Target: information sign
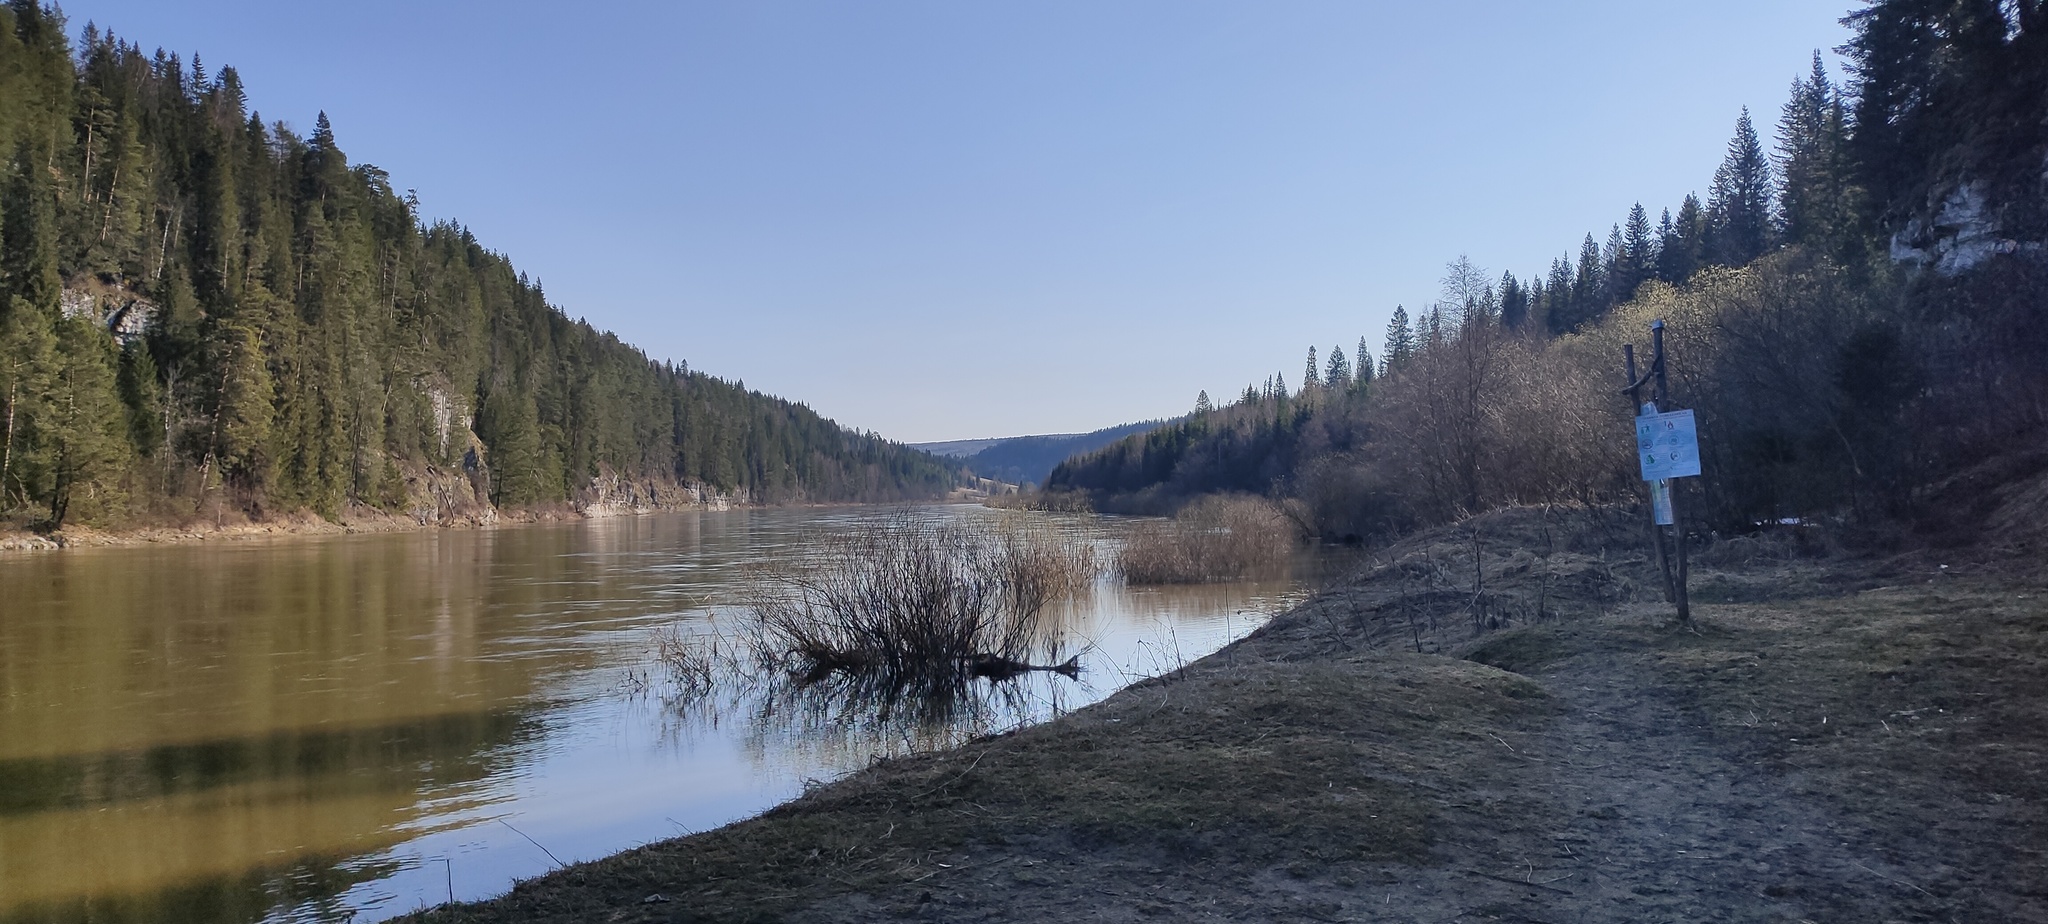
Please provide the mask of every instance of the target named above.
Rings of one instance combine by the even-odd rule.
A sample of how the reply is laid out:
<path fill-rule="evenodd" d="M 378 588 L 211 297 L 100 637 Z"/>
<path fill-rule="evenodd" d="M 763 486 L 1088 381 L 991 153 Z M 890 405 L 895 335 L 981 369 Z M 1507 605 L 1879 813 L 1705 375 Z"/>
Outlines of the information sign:
<path fill-rule="evenodd" d="M 1648 482 L 1671 478 L 1700 476 L 1701 472 L 1696 425 L 1692 409 L 1643 415 L 1635 418 L 1638 450 L 1642 478 Z"/>

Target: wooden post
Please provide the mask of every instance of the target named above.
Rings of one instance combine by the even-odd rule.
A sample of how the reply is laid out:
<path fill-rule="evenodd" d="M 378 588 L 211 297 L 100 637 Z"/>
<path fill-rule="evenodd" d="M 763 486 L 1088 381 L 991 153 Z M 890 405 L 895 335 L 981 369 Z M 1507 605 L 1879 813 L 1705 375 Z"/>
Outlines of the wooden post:
<path fill-rule="evenodd" d="M 1672 581 L 1672 570 L 1663 532 L 1655 517 L 1654 486 L 1650 485 L 1652 516 L 1647 523 L 1650 542 L 1655 551 L 1663 592 L 1667 602 L 1675 602 L 1675 592 Z M 1630 402 L 1632 416 L 1640 416 L 1645 412 L 1640 390 L 1644 377 L 1639 377 L 1633 344 L 1624 344 L 1624 354 L 1628 379 L 1630 386 L 1626 389 Z"/>
<path fill-rule="evenodd" d="M 1674 603 L 1681 623 L 1689 628 L 1692 624 L 1689 607 L 1688 576 L 1688 545 L 1676 479 L 1668 479 L 1667 492 L 1671 515 L 1676 564 L 1675 574 L 1671 577 Z M 1664 345 L 1664 322 L 1660 318 L 1651 324 L 1654 362 L 1656 401 L 1660 411 L 1664 409 L 1668 400 L 1667 389 L 1667 366 Z"/>
<path fill-rule="evenodd" d="M 1675 479 L 1664 479 L 1662 483 L 1672 522 L 1672 535 L 1668 541 L 1663 526 L 1657 522 L 1656 509 L 1657 482 L 1646 482 L 1651 498 L 1650 538 L 1656 552 L 1666 600 L 1675 605 L 1681 624 L 1691 628 L 1688 586 L 1689 568 L 1687 543 Z M 1663 322 L 1659 319 L 1651 324 L 1651 355 L 1649 368 L 1639 376 L 1633 344 L 1624 344 L 1624 355 L 1629 384 L 1624 390 L 1629 398 L 1633 415 L 1638 417 L 1665 411 L 1668 400 L 1667 368 L 1663 342 Z M 1645 384 L 1653 384 L 1653 397 L 1645 402 L 1640 391 Z"/>

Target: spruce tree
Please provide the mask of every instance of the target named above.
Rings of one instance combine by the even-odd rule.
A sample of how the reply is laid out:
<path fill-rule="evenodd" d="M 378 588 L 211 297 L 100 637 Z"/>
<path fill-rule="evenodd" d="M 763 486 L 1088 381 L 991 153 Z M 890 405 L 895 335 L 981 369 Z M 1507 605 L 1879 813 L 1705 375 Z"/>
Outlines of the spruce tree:
<path fill-rule="evenodd" d="M 1624 231 L 1623 251 L 1620 270 L 1622 278 L 1616 288 L 1620 300 L 1627 301 L 1641 284 L 1655 276 L 1657 262 L 1656 243 L 1644 208 L 1639 202 L 1631 207 Z"/>
<path fill-rule="evenodd" d="M 257 328 L 239 323 L 227 327 L 220 342 L 226 353 L 219 361 L 222 376 L 219 404 L 215 411 L 215 456 L 228 483 L 244 491 L 259 492 L 269 483 L 273 458 L 274 389 Z"/>
<path fill-rule="evenodd" d="M 121 512 L 126 500 L 118 475 L 125 469 L 131 450 L 126 438 L 126 419 L 119 402 L 115 368 L 117 361 L 112 342 L 97 325 L 83 316 L 60 320 L 58 327 L 56 376 L 41 435 L 47 448 L 50 467 L 49 527 L 59 528 L 78 506 L 88 519 Z M 82 496 L 85 504 L 73 504 Z"/>
<path fill-rule="evenodd" d="M 1780 120 L 1775 160 L 1779 178 L 1780 227 L 1785 240 L 1821 248 L 1823 252 L 1840 255 L 1856 225 L 1856 207 L 1844 102 L 1827 75 L 1819 53 L 1815 51 L 1809 76 L 1795 80 Z"/>
<path fill-rule="evenodd" d="M 163 408 L 158 366 L 144 343 L 136 342 L 127 345 L 121 350 L 118 377 L 119 394 L 127 412 L 130 439 L 139 454 L 153 458 L 161 448 L 163 440 L 162 423 Z"/>
<path fill-rule="evenodd" d="M 1342 390 L 1348 388 L 1351 382 L 1352 375 L 1350 362 L 1340 346 L 1333 346 L 1329 356 L 1325 377 L 1325 385 L 1334 390 Z"/>
<path fill-rule="evenodd" d="M 1546 298 L 1540 305 L 1545 329 L 1554 336 L 1568 332 L 1571 328 L 1576 311 L 1572 303 L 1572 297 L 1574 274 L 1569 255 L 1553 260 L 1544 288 Z"/>
<path fill-rule="evenodd" d="M 9 296 L 20 298 L 36 310 L 54 315 L 61 297 L 62 281 L 59 269 L 59 233 L 55 192 L 44 164 L 49 149 L 24 142 L 16 149 L 12 163 L 6 165 L 7 181 L 0 185 L 0 197 L 4 197 L 4 205 L 0 205 L 0 301 Z"/>
<path fill-rule="evenodd" d="M 1598 317 L 1602 311 L 1606 276 L 1603 269 L 1601 248 L 1590 232 L 1584 237 L 1575 270 L 1561 288 L 1563 297 L 1554 294 L 1547 322 L 1554 335 L 1567 333 L 1578 329 L 1587 322 Z"/>
<path fill-rule="evenodd" d="M 1708 204 L 1710 257 L 1717 264 L 1730 266 L 1745 265 L 1763 254 L 1770 241 L 1773 180 L 1771 168 L 1745 106 L 1740 115 L 1724 161 L 1715 174 Z"/>
<path fill-rule="evenodd" d="M 1626 298 L 1626 240 L 1621 224 L 1611 226 L 1610 234 L 1601 252 L 1601 282 L 1597 313 L 1603 314 Z"/>
<path fill-rule="evenodd" d="M 1678 213 L 1659 240 L 1659 278 L 1673 285 L 1683 285 L 1704 264 L 1706 231 L 1704 211 L 1697 196 L 1689 193 L 1683 201 Z"/>
<path fill-rule="evenodd" d="M 1382 354 L 1382 374 L 1391 374 L 1406 365 L 1416 348 L 1416 337 L 1404 307 L 1397 305 L 1389 321 Z"/>
<path fill-rule="evenodd" d="M 1304 371 L 1302 388 L 1304 392 L 1311 391 L 1321 386 L 1321 376 L 1315 346 L 1309 346 Z"/>
<path fill-rule="evenodd" d="M 45 496 L 48 466 L 46 447 L 39 426 L 52 402 L 55 343 L 52 316 L 36 309 L 19 296 L 11 297 L 9 310 L 0 315 L 0 511 L 25 510 Z"/>
<path fill-rule="evenodd" d="M 1512 272 L 1504 272 L 1499 286 L 1500 320 L 1502 327 L 1512 330 L 1521 329 L 1527 320 L 1530 308 L 1530 293 L 1523 288 Z"/>

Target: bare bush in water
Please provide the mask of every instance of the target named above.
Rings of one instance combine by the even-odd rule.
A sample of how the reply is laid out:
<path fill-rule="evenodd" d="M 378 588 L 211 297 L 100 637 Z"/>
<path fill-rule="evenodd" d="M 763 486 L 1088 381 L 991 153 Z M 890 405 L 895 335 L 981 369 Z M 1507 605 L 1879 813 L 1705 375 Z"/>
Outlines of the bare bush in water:
<path fill-rule="evenodd" d="M 653 634 L 654 660 L 666 673 L 679 692 L 687 698 L 703 697 L 723 680 L 743 674 L 749 666 L 762 666 L 763 649 L 756 639 L 732 636 L 722 631 L 690 632 L 681 621 L 658 627 Z"/>
<path fill-rule="evenodd" d="M 1171 520 L 1145 523 L 1132 530 L 1116 559 L 1116 566 L 1128 582 L 1141 584 L 1194 583 L 1234 580 L 1283 567 L 1297 543 L 1300 529 L 1279 507 L 1264 499 L 1250 496 L 1208 497 L 1183 509 Z"/>
<path fill-rule="evenodd" d="M 1091 548 L 1084 541 L 1061 536 L 1050 529 L 1013 524 L 994 529 L 928 522 L 905 516 L 864 527 L 821 547 L 789 566 L 761 573 L 746 605 L 762 646 L 814 679 L 837 673 L 875 677 L 888 687 L 944 690 L 973 675 L 1003 676 L 1032 666 L 1032 657 L 1051 660 L 1059 642 L 1056 626 L 1046 616 L 1047 604 L 1085 588 L 1097 571 Z"/>

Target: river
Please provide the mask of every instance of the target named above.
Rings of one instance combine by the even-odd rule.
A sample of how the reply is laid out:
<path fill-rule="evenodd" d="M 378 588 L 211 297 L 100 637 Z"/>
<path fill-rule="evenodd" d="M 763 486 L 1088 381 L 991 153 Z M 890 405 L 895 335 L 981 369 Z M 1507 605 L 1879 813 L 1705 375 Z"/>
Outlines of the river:
<path fill-rule="evenodd" d="M 1301 595 L 1301 580 L 1135 589 L 1106 577 L 1061 611 L 1083 669 L 1078 680 L 1040 673 L 937 724 L 866 720 L 844 709 L 768 708 L 744 691 L 686 701 L 651 657 L 651 635 L 662 625 L 699 633 L 730 619 L 749 568 L 784 560 L 805 542 L 901 513 L 870 508 L 782 508 L 657 515 L 518 527 L 75 550 L 0 558 L 0 922 L 374 921 L 450 899 L 487 898 L 555 867 L 748 817 L 873 759 L 1045 719 L 1219 648 Z M 916 508 L 908 515 L 949 520 L 1026 515 L 1096 544 L 1113 544 L 1118 522 L 1080 515 L 1019 514 L 956 506 Z"/>

